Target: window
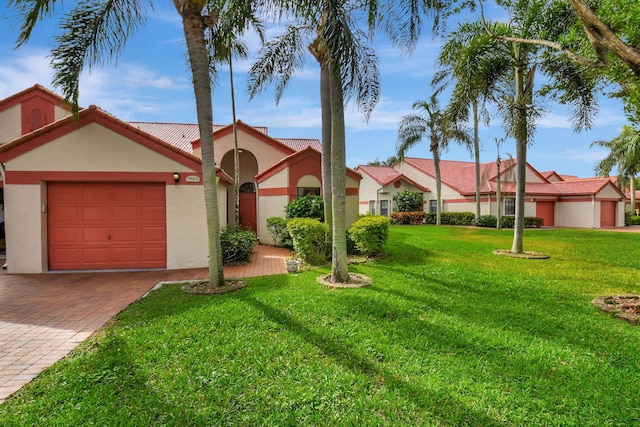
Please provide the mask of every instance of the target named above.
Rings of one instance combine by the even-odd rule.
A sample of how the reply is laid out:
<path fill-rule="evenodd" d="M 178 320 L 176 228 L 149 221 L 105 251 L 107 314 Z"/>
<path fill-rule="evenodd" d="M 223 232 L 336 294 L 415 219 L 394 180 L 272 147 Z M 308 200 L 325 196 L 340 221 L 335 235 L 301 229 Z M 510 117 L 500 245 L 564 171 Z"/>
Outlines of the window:
<path fill-rule="evenodd" d="M 320 196 L 320 187 L 297 187 L 297 198 L 301 198 L 307 195 L 311 195 Z"/>
<path fill-rule="evenodd" d="M 380 215 L 385 216 L 389 216 L 389 201 L 387 200 L 381 200 L 380 203 Z"/>
<path fill-rule="evenodd" d="M 429 203 L 429 212 L 434 213 L 438 212 L 437 211 L 437 200 L 430 200 Z"/>
<path fill-rule="evenodd" d="M 375 215 L 376 213 L 376 201 L 374 200 L 370 200 L 369 203 L 369 212 L 371 215 Z"/>
<path fill-rule="evenodd" d="M 515 198 L 505 198 L 504 203 L 505 203 L 504 210 L 504 214 L 507 215 L 515 215 Z"/>

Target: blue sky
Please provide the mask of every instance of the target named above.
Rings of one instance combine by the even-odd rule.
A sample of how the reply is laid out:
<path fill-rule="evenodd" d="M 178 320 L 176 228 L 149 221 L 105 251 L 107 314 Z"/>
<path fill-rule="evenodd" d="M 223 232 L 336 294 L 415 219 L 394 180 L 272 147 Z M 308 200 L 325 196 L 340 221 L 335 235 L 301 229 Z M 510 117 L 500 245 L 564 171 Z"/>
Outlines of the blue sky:
<path fill-rule="evenodd" d="M 81 78 L 81 106 L 94 104 L 125 121 L 196 122 L 194 97 L 185 56 L 185 48 L 180 19 L 171 2 L 154 2 L 155 10 L 148 13 L 147 22 L 129 41 L 117 62 L 93 69 Z M 346 110 L 347 130 L 347 165 L 353 167 L 378 159 L 383 160 L 395 154 L 397 127 L 401 117 L 412 112 L 411 107 L 415 100 L 428 98 L 431 93 L 430 81 L 435 69 L 434 59 L 439 52 L 438 43 L 426 32 L 411 56 L 403 55 L 381 39 L 375 47 L 380 60 L 381 80 L 381 99 L 367 124 L 354 106 L 349 105 Z M 627 122 L 619 102 L 601 96 L 599 111 L 593 130 L 577 133 L 572 132 L 566 107 L 549 102 L 543 104 L 546 112 L 538 124 L 534 145 L 529 148 L 528 162 L 539 171 L 555 170 L 559 173 L 584 177 L 593 176 L 594 165 L 607 154 L 602 148 L 589 148 L 592 141 L 613 139 Z M 290 84 L 277 107 L 272 90 L 264 92 L 249 102 L 246 92 L 246 72 L 252 64 L 252 59 L 234 64 L 237 118 L 251 125 L 268 127 L 270 136 L 279 137 L 320 138 L 319 71 L 316 61 L 309 56 L 304 69 Z M 14 49 L 18 29 L 3 0 L 0 22 L 0 100 L 37 83 L 56 91 L 51 85 L 52 75 L 47 56 L 53 44 L 53 36 L 56 32 L 57 17 L 43 22 L 27 45 Z M 231 123 L 229 76 L 226 70 L 219 75 L 219 85 L 213 90 L 214 122 L 219 125 Z M 498 117 L 480 131 L 482 145 L 481 162 L 495 161 L 496 156 L 495 139 L 505 136 Z M 448 160 L 473 161 L 467 149 L 453 145 L 441 157 Z M 408 156 L 431 158 L 427 143 L 423 142 L 408 152 Z M 249 34 L 246 39 L 254 58 L 259 46 L 256 36 Z M 501 155 L 515 154 L 514 140 L 507 140 L 501 149 Z M 500 11 L 489 10 L 488 15 L 495 18 L 501 16 Z"/>

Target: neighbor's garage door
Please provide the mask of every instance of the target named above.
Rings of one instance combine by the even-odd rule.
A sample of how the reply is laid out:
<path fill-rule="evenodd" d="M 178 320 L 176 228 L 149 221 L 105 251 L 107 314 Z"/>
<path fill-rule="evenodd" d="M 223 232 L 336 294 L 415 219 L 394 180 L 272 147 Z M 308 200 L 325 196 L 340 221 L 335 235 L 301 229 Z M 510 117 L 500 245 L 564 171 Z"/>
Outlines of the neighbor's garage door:
<path fill-rule="evenodd" d="M 551 201 L 536 201 L 536 217 L 542 218 L 544 222 L 543 223 L 544 226 L 554 226 L 554 206 L 555 202 Z"/>
<path fill-rule="evenodd" d="M 48 186 L 48 257 L 50 270 L 70 270 L 144 268 L 159 268 L 166 267 L 166 240 L 165 183 L 86 183 L 51 182 Z"/>
<path fill-rule="evenodd" d="M 616 226 L 616 201 L 601 201 L 601 210 L 600 214 L 601 222 L 601 227 Z"/>

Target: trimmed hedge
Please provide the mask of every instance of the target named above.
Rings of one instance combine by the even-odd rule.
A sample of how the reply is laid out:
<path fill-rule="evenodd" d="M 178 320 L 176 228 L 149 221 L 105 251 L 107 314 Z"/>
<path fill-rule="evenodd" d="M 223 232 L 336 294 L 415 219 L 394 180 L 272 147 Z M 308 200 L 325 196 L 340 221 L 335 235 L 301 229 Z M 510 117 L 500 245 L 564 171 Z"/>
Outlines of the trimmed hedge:
<path fill-rule="evenodd" d="M 285 215 L 287 219 L 298 218 L 315 218 L 324 223 L 324 199 L 320 196 L 310 195 L 310 194 L 292 201 L 285 206 Z"/>
<path fill-rule="evenodd" d="M 427 214 L 426 212 L 422 211 L 414 211 L 410 212 L 391 212 L 391 219 L 394 224 L 406 224 L 417 225 L 424 224 Z"/>
<path fill-rule="evenodd" d="M 393 197 L 394 210 L 400 212 L 413 212 L 418 211 L 423 208 L 423 202 L 424 198 L 423 193 L 419 192 L 415 192 L 405 189 Z"/>
<path fill-rule="evenodd" d="M 355 244 L 358 251 L 365 256 L 371 256 L 379 254 L 383 252 L 383 247 L 387 240 L 390 221 L 389 218 L 377 215 L 368 215 L 356 221 L 349 230 L 349 235 Z"/>
<path fill-rule="evenodd" d="M 305 262 L 312 265 L 322 265 L 326 260 L 326 246 L 325 237 L 328 230 L 327 225 L 316 219 L 310 218 L 295 218 L 288 221 L 287 228 L 291 236 L 296 254 Z"/>
<path fill-rule="evenodd" d="M 280 217 L 269 217 L 266 221 L 268 230 L 274 240 L 275 246 L 280 246 L 288 248 L 293 248 L 293 243 L 287 227 L 288 220 Z"/>
<path fill-rule="evenodd" d="M 441 215 L 441 225 L 461 225 L 465 226 L 470 225 L 475 225 L 475 214 L 470 212 L 442 212 Z M 436 212 L 431 212 L 426 215 L 426 224 L 436 224 Z"/>
<path fill-rule="evenodd" d="M 251 230 L 245 229 L 237 229 L 229 227 L 226 227 L 221 230 L 220 238 L 223 257 L 223 264 L 227 265 L 236 262 L 245 262 L 249 261 L 250 257 L 253 252 L 257 239 L 255 235 Z"/>
<path fill-rule="evenodd" d="M 496 217 L 492 215 L 484 215 L 479 218 L 478 222 L 478 226 L 483 227 L 496 227 L 497 223 Z M 524 217 L 524 228 L 539 228 L 543 226 L 544 220 L 538 217 Z M 514 228 L 515 222 L 515 216 L 502 216 L 501 219 L 501 228 Z"/>
<path fill-rule="evenodd" d="M 640 216 L 632 215 L 630 215 L 629 220 L 629 224 L 627 225 L 640 225 Z"/>

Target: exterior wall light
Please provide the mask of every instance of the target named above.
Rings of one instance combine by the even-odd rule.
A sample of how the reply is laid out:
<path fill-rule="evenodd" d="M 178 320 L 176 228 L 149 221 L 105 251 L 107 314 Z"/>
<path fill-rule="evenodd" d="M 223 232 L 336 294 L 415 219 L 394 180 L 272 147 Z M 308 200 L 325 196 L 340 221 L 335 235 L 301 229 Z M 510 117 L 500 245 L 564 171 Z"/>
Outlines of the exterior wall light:
<path fill-rule="evenodd" d="M 177 184 L 180 180 L 180 178 L 181 178 L 179 173 L 175 172 L 174 172 L 172 177 L 173 177 L 174 182 Z"/>

